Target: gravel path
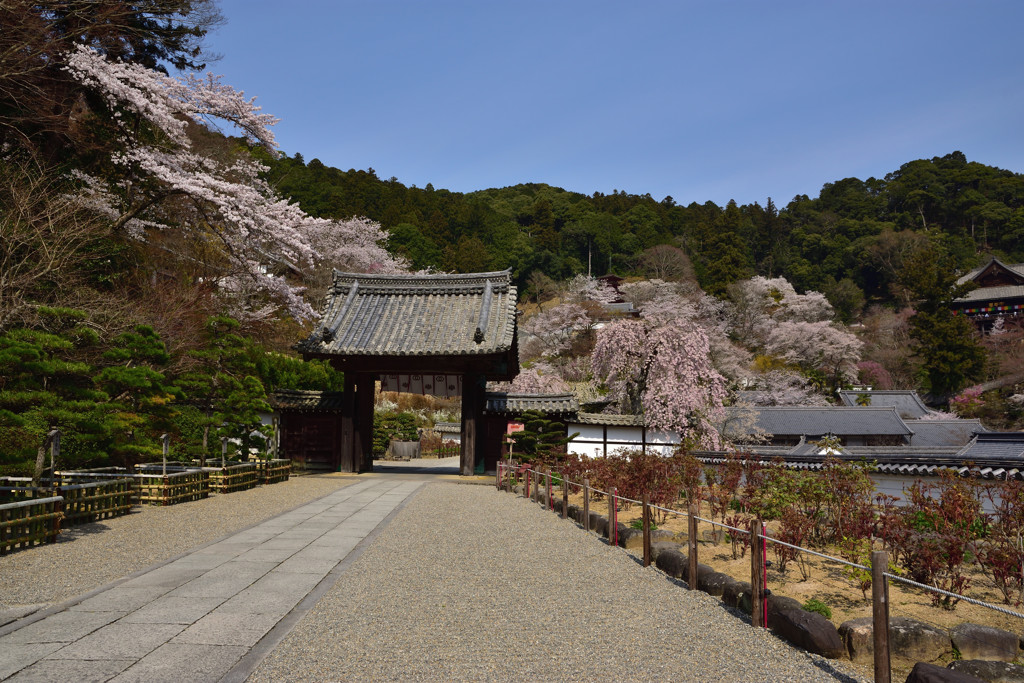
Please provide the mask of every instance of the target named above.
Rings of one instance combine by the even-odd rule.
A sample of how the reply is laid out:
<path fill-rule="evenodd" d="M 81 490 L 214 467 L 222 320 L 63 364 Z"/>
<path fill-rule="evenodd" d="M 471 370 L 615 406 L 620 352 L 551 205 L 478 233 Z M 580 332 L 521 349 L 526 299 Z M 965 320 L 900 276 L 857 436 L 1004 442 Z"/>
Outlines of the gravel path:
<path fill-rule="evenodd" d="M 249 681 L 312 680 L 576 680 L 827 681 L 854 680 L 827 661 L 792 648 L 765 631 L 753 629 L 707 594 L 684 589 L 653 568 L 644 569 L 633 557 L 520 498 L 487 487 L 437 483 L 429 485 L 417 494 L 253 674 Z"/>
<path fill-rule="evenodd" d="M 358 480 L 335 475 L 294 477 L 284 482 L 167 507 L 144 506 L 125 516 L 68 528 L 59 535 L 57 543 L 18 551 L 0 557 L 0 612 L 27 605 L 42 605 L 70 599 L 144 568 L 323 496 Z"/>

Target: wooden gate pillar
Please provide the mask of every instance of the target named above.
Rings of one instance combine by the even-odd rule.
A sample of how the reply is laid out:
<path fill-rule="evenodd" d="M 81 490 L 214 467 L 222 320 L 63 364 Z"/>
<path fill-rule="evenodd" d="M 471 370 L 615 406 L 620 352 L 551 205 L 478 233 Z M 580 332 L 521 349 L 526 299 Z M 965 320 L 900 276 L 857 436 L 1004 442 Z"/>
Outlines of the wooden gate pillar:
<path fill-rule="evenodd" d="M 460 445 L 460 471 L 463 476 L 473 476 L 478 458 L 483 458 L 482 437 L 484 430 L 483 411 L 484 407 L 486 378 L 482 375 L 468 374 L 463 377 L 462 398 L 462 423 Z"/>
<path fill-rule="evenodd" d="M 355 463 L 353 455 L 354 443 L 354 435 L 356 411 L 356 381 L 353 373 L 346 373 L 342 399 L 342 409 L 340 417 L 340 452 L 335 464 L 337 472 L 356 472 Z"/>
<path fill-rule="evenodd" d="M 360 472 L 372 471 L 373 465 L 372 443 L 373 435 L 375 376 L 367 373 L 357 373 L 355 377 L 355 399 L 356 403 L 354 436 L 353 445 L 353 471 Z"/>

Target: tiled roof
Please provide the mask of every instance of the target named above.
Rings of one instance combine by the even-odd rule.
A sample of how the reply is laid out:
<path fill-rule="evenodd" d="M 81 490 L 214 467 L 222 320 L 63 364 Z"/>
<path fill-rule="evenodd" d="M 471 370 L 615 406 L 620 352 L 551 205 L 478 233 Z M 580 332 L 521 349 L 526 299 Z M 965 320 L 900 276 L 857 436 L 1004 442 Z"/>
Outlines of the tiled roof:
<path fill-rule="evenodd" d="M 905 423 L 915 433 L 911 438 L 911 444 L 916 447 L 962 447 L 970 442 L 975 432 L 987 432 L 978 419 L 970 420 L 909 420 Z"/>
<path fill-rule="evenodd" d="M 1024 286 L 1020 285 L 1004 285 L 1006 286 L 988 287 L 984 287 L 973 290 L 954 301 L 959 302 L 963 302 L 986 301 L 998 299 L 1008 299 L 1020 297 L 1024 297 Z"/>
<path fill-rule="evenodd" d="M 860 396 L 866 394 L 870 399 L 869 407 L 895 407 L 901 418 L 906 419 L 914 419 L 922 417 L 930 412 L 916 392 L 911 390 L 873 390 L 863 391 L 841 390 L 839 396 L 844 405 L 854 407 L 867 407 L 858 405 L 857 401 Z"/>
<path fill-rule="evenodd" d="M 998 259 L 993 258 L 988 262 L 968 272 L 957 280 L 958 284 L 963 284 L 976 278 L 985 270 L 991 266 L 1001 267 L 1014 272 L 1024 277 L 1024 263 L 1020 264 L 1007 264 Z"/>
<path fill-rule="evenodd" d="M 954 301 L 968 303 L 979 301 L 990 301 L 998 299 L 1008 299 L 1024 297 L 1024 285 L 1005 285 L 990 287 L 979 287 Z M 998 269 L 1002 268 L 1024 278 L 1024 264 L 1008 264 L 994 258 L 985 264 L 974 269 L 958 279 L 958 284 L 964 284 L 977 278 L 986 270 L 990 268 Z"/>
<path fill-rule="evenodd" d="M 643 417 L 638 415 L 625 415 L 594 413 L 579 413 L 574 421 L 575 423 L 589 425 L 626 426 L 643 426 Z"/>
<path fill-rule="evenodd" d="M 516 327 L 516 287 L 512 285 L 510 271 L 454 275 L 364 275 L 336 271 L 320 325 L 309 338 L 298 345 L 305 353 L 353 356 L 434 356 L 494 354 L 508 352 L 513 346 Z"/>
<path fill-rule="evenodd" d="M 286 410 L 302 412 L 340 412 L 342 408 L 342 392 L 334 392 L 299 390 L 279 390 L 269 394 L 268 403 L 276 410 Z"/>
<path fill-rule="evenodd" d="M 958 476 L 975 476 L 986 479 L 1024 479 L 1024 464 L 1018 467 L 1012 464 L 976 466 L 969 466 L 963 462 L 943 462 L 939 463 L 917 462 L 880 462 L 875 465 L 876 471 L 881 474 L 910 477 L 929 476 L 937 476 L 945 471 Z M 785 458 L 784 466 L 792 469 L 818 471 L 824 468 L 824 458 L 806 458 L 797 457 L 793 459 Z M 717 464 L 726 461 L 725 453 L 713 452 L 696 452 L 695 455 L 699 461 L 709 464 Z M 859 459 L 846 456 L 839 459 L 859 461 Z M 768 459 L 758 461 L 767 465 Z"/>
<path fill-rule="evenodd" d="M 516 394 L 500 392 L 486 393 L 485 412 L 496 413 L 521 413 L 525 411 L 535 410 L 548 414 L 559 414 L 576 413 L 579 409 L 579 404 L 572 393 L 560 394 Z"/>
<path fill-rule="evenodd" d="M 461 434 L 461 423 L 453 422 L 437 422 L 434 426 L 433 431 L 437 433 L 446 434 Z"/>
<path fill-rule="evenodd" d="M 727 413 L 740 412 L 754 415 L 754 425 L 771 435 L 798 435 L 811 437 L 833 434 L 837 436 L 870 435 L 880 436 L 891 435 L 910 435 L 911 431 L 892 407 L 859 407 L 837 406 L 828 407 L 784 406 L 756 407 L 745 406 L 741 407 L 728 407 L 724 409 Z"/>
<path fill-rule="evenodd" d="M 964 447 L 958 454 L 963 460 L 981 463 L 990 461 L 1009 462 L 1019 462 L 1024 469 L 1024 432 L 989 432 L 976 435 L 975 439 Z"/>

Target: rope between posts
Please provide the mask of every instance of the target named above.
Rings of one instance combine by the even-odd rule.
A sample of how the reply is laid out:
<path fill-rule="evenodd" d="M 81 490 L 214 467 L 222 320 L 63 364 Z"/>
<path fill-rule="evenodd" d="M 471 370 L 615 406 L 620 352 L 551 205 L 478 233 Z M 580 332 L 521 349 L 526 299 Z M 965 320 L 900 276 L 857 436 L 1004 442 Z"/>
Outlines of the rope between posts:
<path fill-rule="evenodd" d="M 662 511 L 668 513 L 673 513 L 677 515 L 683 516 L 688 513 L 681 511 L 669 508 L 665 508 L 660 506 L 654 505 L 650 505 L 651 508 Z"/>
<path fill-rule="evenodd" d="M 1024 619 L 1024 614 L 1019 613 L 1000 606 L 989 603 L 924 584 L 896 575 L 885 572 L 882 574 L 889 579 L 946 596 L 962 600 L 970 604 L 986 607 L 1013 617 Z"/>
<path fill-rule="evenodd" d="M 712 520 L 694 516 L 697 521 L 701 521 L 709 523 L 715 526 L 723 527 L 730 530 L 740 533 L 746 534 L 750 534 L 751 531 L 735 527 L 722 523 L 716 522 Z"/>
<path fill-rule="evenodd" d="M 763 535 L 764 540 L 796 550 L 814 555 L 818 557 L 851 567 L 867 571 L 872 569 L 869 567 L 831 556 L 785 542 L 771 536 Z"/>

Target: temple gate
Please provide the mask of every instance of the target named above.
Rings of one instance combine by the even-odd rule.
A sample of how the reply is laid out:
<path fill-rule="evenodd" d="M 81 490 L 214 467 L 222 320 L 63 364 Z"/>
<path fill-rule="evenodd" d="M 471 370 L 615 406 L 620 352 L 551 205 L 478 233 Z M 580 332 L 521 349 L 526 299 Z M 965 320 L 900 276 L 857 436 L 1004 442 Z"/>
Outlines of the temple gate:
<path fill-rule="evenodd" d="M 461 392 L 462 408 L 460 463 L 462 475 L 471 475 L 484 451 L 483 416 L 487 381 L 511 380 L 518 372 L 516 309 L 517 293 L 509 271 L 467 274 L 411 275 L 367 275 L 335 271 L 320 326 L 297 346 L 305 359 L 323 358 L 346 375 L 340 415 L 340 446 L 336 470 L 347 472 L 362 472 L 372 470 L 372 438 L 375 382 L 380 376 L 415 377 L 425 393 L 435 393 L 434 378 L 445 384 L 439 396 Z"/>

